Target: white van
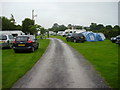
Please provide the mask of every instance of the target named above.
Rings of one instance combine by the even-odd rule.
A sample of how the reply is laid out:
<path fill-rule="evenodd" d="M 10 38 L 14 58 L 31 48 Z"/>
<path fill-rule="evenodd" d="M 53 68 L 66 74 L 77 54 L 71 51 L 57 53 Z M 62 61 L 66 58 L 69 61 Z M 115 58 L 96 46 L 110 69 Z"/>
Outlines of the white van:
<path fill-rule="evenodd" d="M 14 41 L 14 37 L 12 35 L 0 34 L 0 48 L 7 47 L 13 48 L 12 47 Z"/>

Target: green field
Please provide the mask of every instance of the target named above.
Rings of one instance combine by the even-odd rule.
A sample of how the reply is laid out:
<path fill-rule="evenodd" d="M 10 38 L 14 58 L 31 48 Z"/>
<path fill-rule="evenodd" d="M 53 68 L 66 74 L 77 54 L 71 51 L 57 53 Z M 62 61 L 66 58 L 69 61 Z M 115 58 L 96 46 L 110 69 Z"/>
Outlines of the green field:
<path fill-rule="evenodd" d="M 120 50 L 120 47 L 114 43 L 110 43 L 112 42 L 109 40 L 94 42 L 87 42 L 81 43 L 67 42 L 65 38 L 60 36 L 50 36 L 54 38 L 58 38 L 62 40 L 69 45 L 79 52 L 81 54 L 89 61 L 98 72 L 106 81 L 108 85 L 114 88 L 118 88 L 119 84 L 118 86 L 118 47 Z"/>
<path fill-rule="evenodd" d="M 39 49 L 37 50 L 33 53 L 14 53 L 13 49 L 3 49 L 2 52 L 2 88 L 9 88 L 21 77 L 36 63 L 45 51 L 47 47 L 49 44 L 49 40 L 47 39 L 43 40 L 39 40 Z"/>

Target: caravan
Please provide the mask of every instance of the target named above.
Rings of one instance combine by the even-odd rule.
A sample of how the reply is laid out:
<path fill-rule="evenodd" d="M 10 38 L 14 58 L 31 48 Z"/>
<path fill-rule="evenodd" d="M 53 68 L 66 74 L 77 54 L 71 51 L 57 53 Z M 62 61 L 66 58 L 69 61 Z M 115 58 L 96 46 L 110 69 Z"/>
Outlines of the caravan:
<path fill-rule="evenodd" d="M 13 35 L 14 39 L 16 36 L 22 35 L 24 35 L 26 34 L 21 31 L 17 30 L 16 31 L 12 30 L 14 31 L 0 31 L 0 34 L 9 34 Z"/>

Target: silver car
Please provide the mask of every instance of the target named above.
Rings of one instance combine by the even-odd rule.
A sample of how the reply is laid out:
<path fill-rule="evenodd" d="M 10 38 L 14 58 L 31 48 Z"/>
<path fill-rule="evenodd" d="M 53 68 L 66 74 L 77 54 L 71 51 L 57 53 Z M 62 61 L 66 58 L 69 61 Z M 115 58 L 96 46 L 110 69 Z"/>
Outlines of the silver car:
<path fill-rule="evenodd" d="M 14 40 L 13 36 L 11 35 L 5 35 L 1 34 L 0 37 L 0 48 L 7 47 L 13 48 L 12 47 Z"/>

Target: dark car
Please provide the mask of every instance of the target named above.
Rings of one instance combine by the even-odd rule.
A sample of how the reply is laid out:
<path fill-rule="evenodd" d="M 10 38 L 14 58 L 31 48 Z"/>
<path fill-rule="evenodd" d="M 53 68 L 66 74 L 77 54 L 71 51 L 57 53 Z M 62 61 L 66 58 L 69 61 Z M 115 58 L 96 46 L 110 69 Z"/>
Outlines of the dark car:
<path fill-rule="evenodd" d="M 119 40 L 120 35 L 119 35 L 115 37 L 111 37 L 111 41 L 112 43 L 116 43 L 117 41 L 118 38 Z"/>
<path fill-rule="evenodd" d="M 116 42 L 115 43 L 119 45 L 120 45 L 120 35 L 116 37 Z"/>
<path fill-rule="evenodd" d="M 114 43 L 117 41 L 116 37 L 111 37 L 111 42 Z"/>
<path fill-rule="evenodd" d="M 85 38 L 83 34 L 81 33 L 73 33 L 72 35 L 68 35 L 66 38 L 67 41 L 71 41 L 76 43 L 79 42 L 84 42 L 85 40 Z"/>
<path fill-rule="evenodd" d="M 22 50 L 23 52 L 23 50 L 27 50 L 33 52 L 34 52 L 35 49 L 38 49 L 39 44 L 37 39 L 35 39 L 35 36 L 31 35 L 24 35 L 20 36 L 17 36 L 13 44 L 13 48 L 15 53 Z"/>

